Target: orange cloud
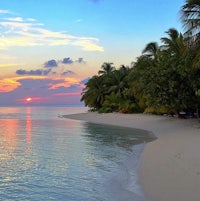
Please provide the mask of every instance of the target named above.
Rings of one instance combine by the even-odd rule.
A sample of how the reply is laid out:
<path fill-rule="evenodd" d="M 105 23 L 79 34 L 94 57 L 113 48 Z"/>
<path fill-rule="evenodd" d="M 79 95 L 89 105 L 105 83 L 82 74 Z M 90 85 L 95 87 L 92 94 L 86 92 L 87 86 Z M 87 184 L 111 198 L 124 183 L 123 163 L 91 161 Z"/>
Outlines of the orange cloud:
<path fill-rule="evenodd" d="M 76 78 L 69 77 L 69 78 L 62 79 L 58 78 L 52 80 L 56 80 L 60 81 L 59 83 L 51 84 L 49 86 L 50 88 L 48 89 L 53 90 L 54 90 L 60 87 L 64 87 L 66 88 L 72 86 L 70 85 L 80 84 L 80 80 Z"/>
<path fill-rule="evenodd" d="M 23 76 L 25 77 L 20 77 L 8 78 L 0 79 L 0 92 L 10 92 L 16 89 L 20 86 L 21 86 L 21 83 L 18 81 L 23 80 L 28 78 L 29 79 L 42 79 L 46 78 L 43 76 L 37 77 L 39 76 Z"/>
<path fill-rule="evenodd" d="M 27 80 L 25 79 L 34 80 L 50 80 L 55 81 L 55 83 L 53 82 L 47 86 L 50 87 L 47 89 L 51 90 L 55 90 L 61 87 L 67 88 L 73 85 L 80 85 L 80 88 L 82 88 L 82 84 L 80 84 L 80 80 L 76 78 L 72 77 L 64 78 L 51 78 L 43 76 L 17 76 L 19 77 L 9 78 L 0 79 L 0 92 L 9 92 L 13 91 L 19 87 L 20 86 L 21 86 L 20 80 Z"/>
<path fill-rule="evenodd" d="M 64 104 L 80 104 L 80 98 L 83 85 L 81 80 L 74 78 L 52 78 L 41 76 L 22 76 L 18 77 L 0 80 L 0 95 L 1 93 L 0 105 L 26 105 L 44 105 L 49 104 L 47 105 Z M 27 101 L 28 96 L 31 101 Z"/>
<path fill-rule="evenodd" d="M 6 78 L 1 80 L 0 81 L 0 92 L 10 92 L 14 90 L 20 86 L 22 85 L 17 81 L 14 79 L 10 78 Z"/>

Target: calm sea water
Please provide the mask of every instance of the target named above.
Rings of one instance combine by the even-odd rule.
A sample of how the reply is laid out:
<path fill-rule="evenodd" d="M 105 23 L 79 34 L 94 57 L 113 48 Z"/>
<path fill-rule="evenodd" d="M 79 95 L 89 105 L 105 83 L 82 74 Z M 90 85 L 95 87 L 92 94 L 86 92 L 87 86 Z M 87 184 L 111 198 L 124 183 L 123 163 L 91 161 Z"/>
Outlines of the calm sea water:
<path fill-rule="evenodd" d="M 139 156 L 143 148 L 144 143 L 152 139 L 148 134 L 141 131 L 130 129 L 126 129 L 112 126 L 98 125 L 64 118 L 60 118 L 62 115 L 75 113 L 86 112 L 86 108 L 43 107 L 0 107 L 0 200 L 5 201 L 47 201 L 51 200 L 60 201 L 144 201 L 145 199 L 137 182 L 137 176 L 136 172 L 138 163 Z"/>

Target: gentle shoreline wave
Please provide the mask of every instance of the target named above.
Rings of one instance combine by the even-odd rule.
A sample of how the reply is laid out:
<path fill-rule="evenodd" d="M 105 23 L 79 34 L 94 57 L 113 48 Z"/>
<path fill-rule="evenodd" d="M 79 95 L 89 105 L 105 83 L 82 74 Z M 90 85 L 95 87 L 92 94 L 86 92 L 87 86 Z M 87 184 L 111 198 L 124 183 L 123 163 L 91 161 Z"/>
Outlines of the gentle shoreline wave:
<path fill-rule="evenodd" d="M 141 155 L 143 151 L 145 144 L 139 144 L 132 147 L 132 151 L 125 161 L 120 165 L 116 171 L 114 171 L 114 175 L 108 183 L 109 183 L 111 192 L 114 197 L 114 199 L 112 200 L 119 201 L 125 200 L 128 201 L 147 201 L 147 199 L 142 191 L 140 184 L 139 185 L 138 171 Z"/>

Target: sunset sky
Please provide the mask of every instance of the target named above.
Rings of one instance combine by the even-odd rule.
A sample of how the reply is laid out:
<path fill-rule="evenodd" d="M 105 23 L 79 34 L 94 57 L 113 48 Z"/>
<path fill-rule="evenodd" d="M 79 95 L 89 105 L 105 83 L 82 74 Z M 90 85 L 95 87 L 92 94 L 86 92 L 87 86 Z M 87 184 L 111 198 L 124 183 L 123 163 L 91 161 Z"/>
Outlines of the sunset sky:
<path fill-rule="evenodd" d="M 183 0 L 116 0 L 6 0 L 0 2 L 0 106 L 9 105 L 76 105 L 80 104 L 80 98 L 82 89 L 87 79 L 97 73 L 103 62 L 113 62 L 116 68 L 123 64 L 128 65 L 138 57 L 147 43 L 152 42 L 158 42 L 161 37 L 165 36 L 165 32 L 170 28 L 175 28 L 181 32 L 183 31 L 180 20 L 180 7 L 186 2 Z"/>

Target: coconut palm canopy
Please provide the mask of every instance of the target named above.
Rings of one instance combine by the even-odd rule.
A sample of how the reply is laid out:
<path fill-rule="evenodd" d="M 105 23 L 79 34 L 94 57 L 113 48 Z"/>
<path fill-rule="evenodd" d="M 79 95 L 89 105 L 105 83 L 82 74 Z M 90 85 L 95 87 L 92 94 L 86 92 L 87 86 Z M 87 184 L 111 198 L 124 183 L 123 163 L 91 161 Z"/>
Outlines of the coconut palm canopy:
<path fill-rule="evenodd" d="M 199 34 L 200 32 L 200 1 L 198 0 L 186 0 L 186 1 L 185 5 L 182 6 L 181 11 L 181 17 L 183 24 L 184 27 L 186 31 L 186 35 L 187 34 L 190 36 L 194 36 Z"/>
<path fill-rule="evenodd" d="M 142 53 L 133 64 L 131 68 L 123 65 L 118 69 L 115 68 L 112 63 L 105 62 L 102 66 L 97 76 L 92 77 L 88 82 L 83 92 L 82 101 L 84 101 L 86 105 L 100 112 L 110 112 L 114 111 L 131 112 L 151 112 L 159 114 L 167 113 L 168 114 L 179 114 L 179 112 L 184 111 L 191 114 L 198 114 L 198 108 L 200 108 L 200 97 L 199 93 L 200 89 L 200 56 L 199 45 L 197 39 L 199 35 L 200 23 L 200 0 L 186 0 L 186 4 L 181 7 L 181 18 L 187 31 L 183 34 L 174 28 L 170 28 L 165 32 L 167 36 L 162 37 L 160 40 L 161 46 L 156 42 L 151 42 L 147 44 Z"/>

